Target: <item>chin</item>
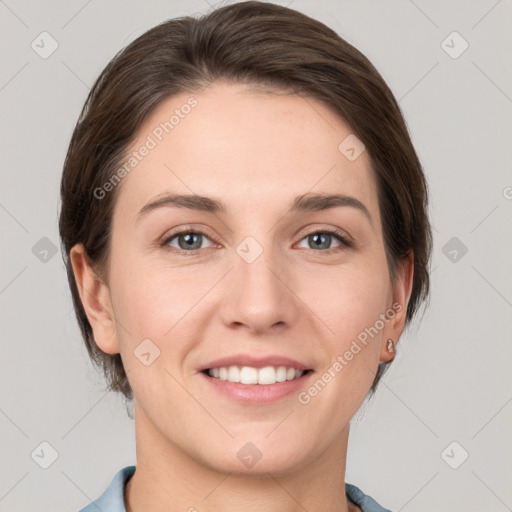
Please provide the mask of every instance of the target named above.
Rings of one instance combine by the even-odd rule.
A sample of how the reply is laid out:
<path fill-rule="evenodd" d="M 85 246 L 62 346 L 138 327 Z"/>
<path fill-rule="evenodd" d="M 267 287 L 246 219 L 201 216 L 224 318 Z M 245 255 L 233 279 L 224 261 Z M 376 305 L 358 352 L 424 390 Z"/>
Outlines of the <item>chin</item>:
<path fill-rule="evenodd" d="M 289 474 L 306 464 L 306 455 L 304 443 L 297 443 L 286 445 L 278 440 L 275 444 L 261 435 L 257 437 L 262 441 L 249 441 L 250 437 L 231 439 L 220 451 L 218 448 L 207 453 L 203 451 L 202 456 L 204 463 L 220 473 L 235 475 L 241 477 L 258 477 L 267 478 L 270 472 L 273 476 Z M 216 443 L 216 447 L 222 446 L 220 443 Z"/>

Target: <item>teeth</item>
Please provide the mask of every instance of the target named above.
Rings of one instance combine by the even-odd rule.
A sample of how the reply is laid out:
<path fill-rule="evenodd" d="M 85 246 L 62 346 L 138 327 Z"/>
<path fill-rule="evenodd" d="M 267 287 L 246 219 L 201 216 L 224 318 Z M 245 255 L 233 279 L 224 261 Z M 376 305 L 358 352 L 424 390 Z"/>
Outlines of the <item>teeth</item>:
<path fill-rule="evenodd" d="M 240 371 L 240 382 L 243 384 L 257 384 L 258 382 L 258 371 L 256 368 L 248 367 L 242 367 Z"/>
<path fill-rule="evenodd" d="M 230 366 L 224 367 L 209 369 L 207 374 L 211 377 L 218 378 L 221 380 L 226 380 L 230 382 L 246 384 L 253 384 L 268 385 L 295 379 L 301 377 L 304 373 L 304 371 L 282 366 L 277 367 L 269 366 L 261 368 Z"/>
<path fill-rule="evenodd" d="M 240 382 L 240 371 L 238 367 L 236 366 L 232 366 L 228 368 L 227 377 L 228 381 L 237 383 Z"/>

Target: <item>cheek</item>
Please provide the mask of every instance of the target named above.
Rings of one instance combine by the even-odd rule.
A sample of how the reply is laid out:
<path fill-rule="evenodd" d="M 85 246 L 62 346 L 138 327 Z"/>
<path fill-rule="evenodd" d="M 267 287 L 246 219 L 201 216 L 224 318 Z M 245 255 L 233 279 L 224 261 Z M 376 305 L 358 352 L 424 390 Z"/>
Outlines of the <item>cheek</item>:
<path fill-rule="evenodd" d="M 120 338 L 125 338 L 129 332 L 130 344 L 136 343 L 142 339 L 160 335 L 164 328 L 162 320 L 163 311 L 173 310 L 169 301 L 174 291 L 168 283 L 162 282 L 166 275 L 159 271 L 158 279 L 151 262 L 146 260 L 136 253 L 135 248 L 123 248 L 123 245 L 119 239 L 113 246 L 111 257 L 110 284 L 112 299 L 116 318 L 123 328 L 117 330 Z"/>
<path fill-rule="evenodd" d="M 311 298 L 314 311 L 331 330 L 323 329 L 326 334 L 318 343 L 318 349 L 326 352 L 325 366 L 319 372 L 318 379 L 327 384 L 314 385 L 307 392 L 313 398 L 317 392 L 315 388 L 322 389 L 314 407 L 328 407 L 332 412 L 334 424 L 342 424 L 355 414 L 369 390 L 377 369 L 382 331 L 374 327 L 380 323 L 380 316 L 386 312 L 389 287 L 387 268 L 377 262 L 373 267 L 367 266 L 359 271 L 354 267 L 348 268 L 337 276 L 339 282 L 332 284 L 332 278 L 325 281 L 330 283 L 329 292 L 322 295 L 317 287 L 316 297 Z"/>
<path fill-rule="evenodd" d="M 181 268 L 163 263 L 161 258 L 157 259 L 139 257 L 135 255 L 118 262 L 112 273 L 111 285 L 116 316 L 125 329 L 118 329 L 122 344 L 132 347 L 147 338 L 153 340 L 163 350 L 172 345 L 174 355 L 186 351 L 188 346 L 187 339 L 202 326 L 202 316 L 204 316 L 205 298 L 212 287 L 222 276 L 222 268 L 216 271 L 206 268 L 185 266 Z M 179 344 L 173 343 L 176 338 L 181 339 Z"/>
<path fill-rule="evenodd" d="M 167 389 L 173 392 L 179 391 L 168 372 L 174 375 L 176 366 L 182 361 L 193 346 L 199 324 L 189 330 L 194 306 L 205 292 L 194 286 L 190 279 L 178 278 L 175 269 L 158 268 L 147 261 L 142 265 L 126 260 L 118 265 L 112 276 L 114 307 L 118 321 L 117 335 L 120 342 L 122 359 L 135 395 L 148 410 L 154 409 L 165 394 L 162 390 Z M 145 353 L 149 353 L 149 359 L 144 360 Z"/>
<path fill-rule="evenodd" d="M 374 325 L 380 314 L 385 313 L 390 286 L 387 269 L 382 263 L 376 260 L 373 264 L 364 261 L 361 265 L 353 265 L 340 268 L 338 272 L 317 272 L 303 282 L 303 291 L 297 295 L 307 298 L 307 303 L 324 324 L 330 328 L 326 331 L 332 335 L 325 337 L 335 339 L 337 343 L 345 343 L 350 341 L 366 328 Z"/>
<path fill-rule="evenodd" d="M 131 270 L 129 275 L 124 275 L 119 269 L 116 281 L 112 283 L 115 294 L 116 312 L 120 321 L 125 323 L 128 330 L 135 335 L 161 337 L 191 308 L 187 304 L 194 298 L 195 294 L 189 292 L 188 296 L 183 297 L 183 290 L 179 280 L 161 272 L 155 273 L 148 266 L 143 270 L 136 272 Z"/>

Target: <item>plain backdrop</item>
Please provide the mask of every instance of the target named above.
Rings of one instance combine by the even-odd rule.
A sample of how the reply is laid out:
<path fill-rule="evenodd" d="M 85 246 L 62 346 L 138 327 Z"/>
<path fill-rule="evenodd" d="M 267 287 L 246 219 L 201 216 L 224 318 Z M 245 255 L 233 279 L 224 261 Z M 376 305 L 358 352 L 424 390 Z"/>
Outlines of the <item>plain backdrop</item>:
<path fill-rule="evenodd" d="M 511 329 L 512 321 L 512 75 L 510 52 L 512 45 L 512 2 L 503 0 L 442 1 L 294 0 L 288 5 L 325 23 L 362 51 L 374 63 L 398 99 L 429 181 L 435 242 L 432 267 L 432 297 L 423 319 L 404 334 L 394 363 L 373 400 L 366 402 L 352 422 L 346 479 L 395 512 L 512 511 L 512 440 Z M 76 511 L 100 495 L 120 468 L 135 463 L 134 425 L 119 396 L 105 392 L 103 377 L 91 366 L 76 323 L 60 251 L 58 231 L 59 185 L 66 148 L 89 88 L 105 65 L 121 48 L 151 27 L 171 17 L 204 13 L 212 9 L 206 1 L 1 0 L 0 5 L 1 186 L 0 191 L 1 259 L 0 282 L 1 327 L 0 450 L 0 511 Z"/>

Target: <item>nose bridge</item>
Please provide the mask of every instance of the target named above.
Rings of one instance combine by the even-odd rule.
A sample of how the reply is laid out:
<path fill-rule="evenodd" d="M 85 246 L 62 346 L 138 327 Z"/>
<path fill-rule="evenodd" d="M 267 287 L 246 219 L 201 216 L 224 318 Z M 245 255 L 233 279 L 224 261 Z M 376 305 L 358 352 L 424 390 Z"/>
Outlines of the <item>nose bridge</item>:
<path fill-rule="evenodd" d="M 262 234 L 258 235 L 259 240 L 254 236 L 249 236 L 244 239 L 235 248 L 233 271 L 231 277 L 233 285 L 233 292 L 230 296 L 229 318 L 224 319 L 230 322 L 241 323 L 256 331 L 263 331 L 279 323 L 291 323 L 293 319 L 293 311 L 296 306 L 293 300 L 293 295 L 286 285 L 287 277 L 283 271 L 283 257 L 275 247 L 272 238 L 272 233 L 265 233 L 262 229 Z"/>

